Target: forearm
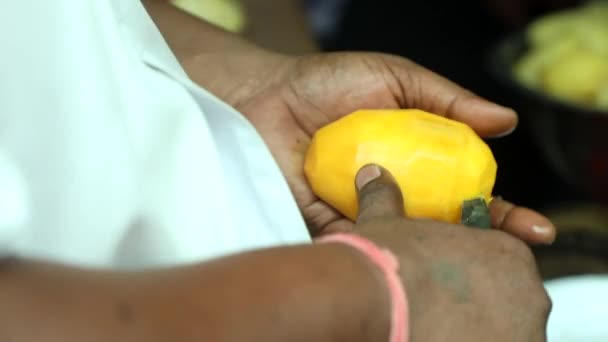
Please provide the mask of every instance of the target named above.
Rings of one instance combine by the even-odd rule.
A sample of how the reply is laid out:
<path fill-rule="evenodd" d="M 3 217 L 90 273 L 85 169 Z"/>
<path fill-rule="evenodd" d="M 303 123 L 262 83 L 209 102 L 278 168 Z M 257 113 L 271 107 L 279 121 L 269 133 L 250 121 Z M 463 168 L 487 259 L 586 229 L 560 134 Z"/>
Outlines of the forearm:
<path fill-rule="evenodd" d="M 257 48 L 241 36 L 227 31 L 203 20 L 199 18 L 192 16 L 170 4 L 168 0 L 143 0 L 143 4 L 168 43 L 172 50 L 180 60 L 187 59 L 205 53 L 215 53 L 219 51 L 228 52 L 242 52 Z"/>
<path fill-rule="evenodd" d="M 268 77 L 267 70 L 280 71 L 289 59 L 282 55 L 260 48 L 236 34 L 231 33 L 184 12 L 174 7 L 166 0 L 144 0 L 144 5 L 170 47 L 190 77 L 197 83 L 230 104 L 236 105 L 239 99 L 247 96 L 250 91 L 261 88 L 273 80 Z"/>
<path fill-rule="evenodd" d="M 350 247 L 334 245 L 322 245 L 272 249 L 239 255 L 200 265 L 177 269 L 134 273 L 84 271 L 56 266 L 18 261 L 2 265 L 0 273 L 0 341 L 171 341 L 175 340 L 218 341 L 382 341 L 388 338 L 389 304 L 382 278 L 368 260 Z"/>
<path fill-rule="evenodd" d="M 263 47 L 275 51 L 293 54 L 304 54 L 313 53 L 319 51 L 319 47 L 309 26 L 304 6 L 302 0 L 240 0 L 243 4 L 247 13 L 248 19 L 248 24 L 244 36 Z"/>

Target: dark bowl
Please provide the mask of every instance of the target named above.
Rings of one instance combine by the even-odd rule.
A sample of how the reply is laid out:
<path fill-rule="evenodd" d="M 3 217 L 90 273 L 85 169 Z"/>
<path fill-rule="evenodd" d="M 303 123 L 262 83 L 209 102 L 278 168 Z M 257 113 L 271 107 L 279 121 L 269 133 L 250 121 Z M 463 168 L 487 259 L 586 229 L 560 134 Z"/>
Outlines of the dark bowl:
<path fill-rule="evenodd" d="M 602 111 L 571 104 L 541 92 L 527 88 L 514 79 L 512 72 L 513 66 L 529 48 L 524 32 L 517 32 L 500 42 L 489 56 L 488 70 L 501 89 L 503 101 L 515 109 L 520 115 L 520 127 L 526 130 L 540 150 L 555 173 L 566 182 L 602 202 L 608 203 L 608 111 Z"/>

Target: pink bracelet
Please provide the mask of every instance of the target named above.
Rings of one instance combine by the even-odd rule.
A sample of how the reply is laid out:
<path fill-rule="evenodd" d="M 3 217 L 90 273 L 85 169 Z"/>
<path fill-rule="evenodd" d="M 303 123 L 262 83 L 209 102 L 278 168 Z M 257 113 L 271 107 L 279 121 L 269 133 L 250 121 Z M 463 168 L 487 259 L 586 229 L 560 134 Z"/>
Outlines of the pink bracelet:
<path fill-rule="evenodd" d="M 330 234 L 316 239 L 316 242 L 325 243 L 330 243 L 335 242 L 347 244 L 357 249 L 369 257 L 372 262 L 379 267 L 386 279 L 391 300 L 391 329 L 389 342 L 407 342 L 409 339 L 409 332 L 408 305 L 406 293 L 398 273 L 399 269 L 399 262 L 392 252 L 386 249 L 382 249 L 369 240 L 354 234 L 338 233 L 336 234 Z"/>

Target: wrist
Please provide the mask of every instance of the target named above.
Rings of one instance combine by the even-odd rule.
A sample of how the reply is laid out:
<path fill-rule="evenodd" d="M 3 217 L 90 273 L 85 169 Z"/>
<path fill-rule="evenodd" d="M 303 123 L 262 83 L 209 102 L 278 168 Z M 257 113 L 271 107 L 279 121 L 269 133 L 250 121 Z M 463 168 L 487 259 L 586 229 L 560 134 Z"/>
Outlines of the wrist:
<path fill-rule="evenodd" d="M 165 0 L 145 0 L 143 3 L 175 55 L 193 81 L 235 107 L 252 93 L 267 86 L 277 79 L 278 71 L 283 70 L 285 65 L 292 58 L 265 50 L 259 47 L 240 36 L 216 26 L 189 14 Z"/>
<path fill-rule="evenodd" d="M 192 80 L 230 105 L 238 109 L 246 105 L 251 98 L 280 84 L 288 70 L 295 62 L 296 58 L 262 49 L 252 45 L 247 48 L 235 51 L 203 52 L 181 61 L 187 73 Z"/>
<path fill-rule="evenodd" d="M 356 310 L 361 312 L 360 324 L 361 330 L 356 332 L 355 336 L 351 336 L 347 341 L 389 341 L 391 326 L 391 300 L 390 296 L 386 290 L 386 282 L 384 274 L 372 260 L 360 251 L 346 244 L 334 243 L 343 249 L 348 252 L 352 260 L 362 267 L 362 273 L 367 274 L 366 279 L 366 284 L 358 287 L 369 289 L 365 293 L 358 292 L 359 298 L 349 300 L 351 305 L 346 306 L 349 310 Z M 359 303 L 364 306 L 360 308 L 352 305 L 354 303 Z M 320 237 L 317 241 L 322 242 Z"/>
<path fill-rule="evenodd" d="M 384 281 L 385 293 L 388 293 L 390 300 L 390 333 L 389 337 L 384 339 L 390 342 L 407 342 L 409 339 L 409 311 L 406 293 L 399 274 L 399 260 L 390 250 L 381 248 L 371 241 L 359 235 L 354 234 L 338 233 L 323 236 L 316 241 L 323 243 L 340 243 L 348 245 L 357 250 L 362 255 L 366 256 L 368 261 L 381 273 L 381 277 Z"/>

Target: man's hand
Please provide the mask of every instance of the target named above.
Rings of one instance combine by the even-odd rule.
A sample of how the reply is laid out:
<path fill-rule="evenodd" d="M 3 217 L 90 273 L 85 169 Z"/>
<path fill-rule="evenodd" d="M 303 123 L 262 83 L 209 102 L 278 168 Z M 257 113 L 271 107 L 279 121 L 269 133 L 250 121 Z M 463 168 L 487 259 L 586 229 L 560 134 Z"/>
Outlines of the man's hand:
<path fill-rule="evenodd" d="M 376 166 L 366 166 L 358 173 L 360 213 L 354 231 L 391 250 L 400 259 L 402 276 L 409 297 L 412 341 L 436 342 L 443 341 L 523 341 L 538 342 L 546 340 L 545 329 L 551 305 L 537 271 L 533 256 L 525 244 L 502 232 L 480 230 L 423 220 L 409 220 L 403 210 L 403 198 L 398 187 L 388 172 Z"/>
<path fill-rule="evenodd" d="M 506 134 L 515 128 L 518 118 L 513 111 L 484 100 L 441 77 L 403 58 L 383 54 L 363 53 L 339 53 L 296 58 L 269 56 L 267 60 L 275 60 L 274 69 L 261 76 L 263 68 L 256 69 L 257 77 L 262 77 L 264 82 L 245 82 L 241 84 L 255 84 L 256 88 L 250 88 L 246 85 L 237 90 L 231 91 L 233 104 L 247 116 L 260 132 L 277 160 L 313 233 L 350 230 L 352 223 L 314 195 L 303 174 L 303 163 L 306 150 L 313 135 L 318 129 L 356 110 L 364 108 L 418 108 L 467 123 L 481 135 L 486 137 Z M 491 209 L 493 225 L 531 242 L 546 243 L 553 241 L 555 232 L 550 222 L 539 214 L 498 199 L 494 201 Z"/>
<path fill-rule="evenodd" d="M 506 134 L 514 129 L 518 119 L 512 110 L 491 103 L 404 58 L 376 53 L 338 53 L 295 57 L 274 53 L 254 46 L 241 38 L 181 12 L 162 0 L 146 0 L 145 4 L 170 45 L 193 80 L 242 112 L 253 124 L 262 135 L 282 170 L 313 235 L 325 232 L 351 230 L 354 224 L 314 195 L 304 176 L 303 166 L 306 150 L 314 133 L 322 127 L 358 109 L 367 108 L 381 109 L 418 108 L 467 123 L 481 135 L 486 137 Z M 527 209 L 520 208 L 501 200 L 496 200 L 491 208 L 494 227 L 507 231 L 529 242 L 546 243 L 553 241 L 555 233 L 554 228 L 546 218 Z"/>

